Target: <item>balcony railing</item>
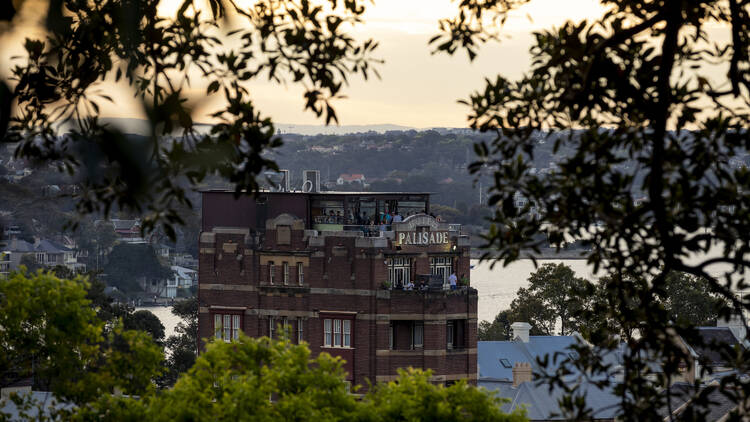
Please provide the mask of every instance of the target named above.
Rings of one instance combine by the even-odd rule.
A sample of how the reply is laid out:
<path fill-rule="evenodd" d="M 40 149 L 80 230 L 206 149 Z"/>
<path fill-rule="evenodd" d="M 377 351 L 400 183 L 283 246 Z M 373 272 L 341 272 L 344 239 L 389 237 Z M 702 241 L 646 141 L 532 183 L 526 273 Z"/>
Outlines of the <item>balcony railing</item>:
<path fill-rule="evenodd" d="M 347 224 L 325 223 L 314 223 L 313 229 L 320 231 L 334 231 L 338 232 L 343 231 L 358 232 L 362 233 L 364 237 L 383 237 L 383 232 L 392 230 L 390 225 L 363 225 Z"/>

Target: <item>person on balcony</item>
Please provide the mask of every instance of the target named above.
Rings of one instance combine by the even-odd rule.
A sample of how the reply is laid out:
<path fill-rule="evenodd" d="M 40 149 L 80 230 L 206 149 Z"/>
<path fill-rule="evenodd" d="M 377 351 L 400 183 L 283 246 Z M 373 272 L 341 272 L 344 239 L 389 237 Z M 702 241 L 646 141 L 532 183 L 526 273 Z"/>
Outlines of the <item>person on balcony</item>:
<path fill-rule="evenodd" d="M 456 290 L 457 286 L 457 278 L 455 272 L 452 272 L 449 278 L 450 289 L 452 290 Z"/>

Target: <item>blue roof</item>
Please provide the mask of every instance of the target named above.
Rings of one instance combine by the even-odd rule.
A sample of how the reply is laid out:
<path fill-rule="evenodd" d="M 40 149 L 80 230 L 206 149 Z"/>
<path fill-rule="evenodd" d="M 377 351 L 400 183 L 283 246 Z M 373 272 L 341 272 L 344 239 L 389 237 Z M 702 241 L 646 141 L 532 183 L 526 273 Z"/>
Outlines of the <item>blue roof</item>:
<path fill-rule="evenodd" d="M 551 390 L 547 384 L 538 384 L 534 382 L 525 382 L 516 387 L 511 386 L 513 382 L 484 380 L 479 379 L 478 385 L 496 393 L 497 396 L 509 399 L 502 407 L 503 411 L 510 412 L 518 408 L 525 408 L 529 420 L 564 420 L 560 413 L 559 401 L 565 393 L 562 388 L 556 387 Z M 587 408 L 591 409 L 593 419 L 613 419 L 618 417 L 620 400 L 613 392 L 612 387 L 602 389 L 590 383 L 584 381 L 576 392 L 585 396 Z"/>
<path fill-rule="evenodd" d="M 520 341 L 478 341 L 477 354 L 479 378 L 491 378 L 497 380 L 512 380 L 512 367 L 519 362 L 526 362 L 531 364 L 535 373 L 539 370 L 536 364 L 536 359 L 548 355 L 551 361 L 556 352 L 569 353 L 569 347 L 578 341 L 577 337 L 572 336 L 530 336 L 527 343 Z M 503 366 L 500 359 L 508 359 L 509 367 Z"/>

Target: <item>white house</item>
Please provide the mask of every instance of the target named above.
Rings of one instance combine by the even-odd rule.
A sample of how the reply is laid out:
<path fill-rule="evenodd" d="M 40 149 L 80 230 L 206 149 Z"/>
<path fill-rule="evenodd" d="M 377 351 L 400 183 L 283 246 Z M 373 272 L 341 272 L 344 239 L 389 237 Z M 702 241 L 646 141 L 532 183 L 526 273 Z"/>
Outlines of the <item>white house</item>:
<path fill-rule="evenodd" d="M 183 289 L 187 293 L 189 288 L 197 284 L 197 271 L 180 266 L 175 265 L 170 267 L 174 274 L 173 277 L 167 280 L 167 287 L 165 297 L 172 298 L 178 297 L 178 290 Z"/>

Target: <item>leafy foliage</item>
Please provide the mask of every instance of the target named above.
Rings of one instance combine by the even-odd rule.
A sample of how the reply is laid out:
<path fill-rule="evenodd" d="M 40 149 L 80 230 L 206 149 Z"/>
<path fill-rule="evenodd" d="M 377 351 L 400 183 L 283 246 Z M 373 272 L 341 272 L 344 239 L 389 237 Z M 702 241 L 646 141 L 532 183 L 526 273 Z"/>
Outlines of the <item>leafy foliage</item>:
<path fill-rule="evenodd" d="M 737 310 L 750 308 L 748 301 L 738 299 L 731 291 L 746 286 L 731 275 L 741 273 L 750 265 L 746 259 L 750 218 L 750 170 L 726 165 L 731 158 L 749 149 L 748 135 L 750 100 L 749 13 L 747 0 L 661 1 L 602 1 L 607 11 L 597 19 L 563 23 L 560 27 L 536 32 L 530 69 L 515 82 L 501 76 L 487 80 L 486 87 L 464 102 L 471 108 L 469 120 L 472 127 L 497 134 L 492 142 L 476 144 L 479 160 L 470 167 L 472 172 L 491 171 L 496 179 L 488 202 L 495 207 L 494 224 L 485 240 L 497 250 L 496 257 L 507 263 L 517 258 L 521 249 L 539 248 L 532 235 L 543 232 L 553 244 L 581 240 L 592 243 L 587 262 L 605 271 L 606 305 L 599 310 L 625 328 L 629 357 L 624 363 L 626 376 L 618 388 L 624 421 L 654 419 L 666 400 L 644 376 L 644 357 L 660 362 L 667 382 L 685 355 L 676 345 L 675 334 L 685 337 L 695 333 L 687 321 L 670 322 L 663 304 L 667 293 L 664 287 L 668 275 L 675 270 L 706 279 L 712 292 L 730 301 Z M 473 58 L 483 42 L 498 38 L 508 13 L 531 0 L 462 0 L 456 17 L 442 21 L 442 33 L 433 39 L 438 50 L 452 53 L 462 48 Z M 528 165 L 547 129 L 563 135 L 555 139 L 555 146 L 572 148 L 575 153 L 558 162 L 558 170 L 548 175 L 531 174 Z M 747 386 L 728 376 L 721 386 L 738 403 L 750 395 Z M 539 206 L 541 218 L 529 218 L 530 209 L 516 210 L 511 200 L 517 191 Z M 724 26 L 732 37 L 718 37 L 711 27 Z M 604 326 L 595 337 L 604 344 L 610 331 Z M 710 74 L 716 64 L 721 64 L 721 76 Z M 726 265 L 718 274 L 710 270 L 714 264 Z"/>
<path fill-rule="evenodd" d="M 104 396 L 79 413 L 79 417 L 87 418 L 105 414 L 116 420 L 142 418 L 149 420 L 242 420 L 250 415 L 257 420 L 392 421 L 405 420 L 418 421 L 451 420 L 522 421 L 527 419 L 520 410 L 507 415 L 500 410 L 500 401 L 493 395 L 461 382 L 449 387 L 437 386 L 429 381 L 430 373 L 417 370 L 401 371 L 397 381 L 375 386 L 359 400 L 348 392 L 341 359 L 323 353 L 312 359 L 306 344 L 296 345 L 284 340 L 254 339 L 241 335 L 239 339 L 229 343 L 220 342 L 208 343 L 206 352 L 199 356 L 193 368 L 180 378 L 172 389 L 138 399 Z"/>
<path fill-rule="evenodd" d="M 179 375 L 188 371 L 194 364 L 196 360 L 198 352 L 198 316 L 199 306 L 197 296 L 189 299 L 175 303 L 172 307 L 172 313 L 182 319 L 175 328 L 176 335 L 170 336 L 166 341 L 166 346 L 169 350 L 169 356 L 167 360 L 167 370 L 162 379 L 162 384 L 170 386 L 175 383 Z"/>
<path fill-rule="evenodd" d="M 477 341 L 500 341 L 511 340 L 512 332 L 510 325 L 515 322 L 510 310 L 503 310 L 498 313 L 492 322 L 486 321 L 482 321 L 478 324 Z M 532 334 L 536 335 L 532 327 Z M 522 319 L 518 319 L 519 323 L 523 321 Z"/>
<path fill-rule="evenodd" d="M 183 222 L 175 208 L 190 204 L 181 181 L 194 187 L 214 173 L 232 182 L 237 194 L 257 189 L 256 175 L 277 165 L 263 155 L 266 150 L 281 145 L 270 119 L 254 106 L 245 83 L 262 77 L 275 82 L 299 84 L 304 88 L 304 107 L 329 122 L 337 120 L 332 104 L 351 75 L 359 74 L 366 78 L 373 73 L 371 54 L 378 44 L 371 40 L 357 41 L 344 31 L 359 22 L 365 8 L 362 0 L 330 0 L 331 11 L 305 0 L 265 0 L 240 7 L 235 1 L 210 1 L 211 13 L 204 11 L 192 0 L 184 0 L 173 16 L 164 17 L 157 14 L 161 0 L 120 0 L 90 3 L 74 0 L 52 0 L 45 21 L 47 35 L 41 39 L 26 39 L 22 46 L 26 56 L 13 67 L 10 78 L 0 83 L 0 135 L 5 142 L 18 142 L 14 155 L 39 162 L 56 164 L 59 169 L 79 178 L 82 187 L 75 195 L 78 212 L 108 214 L 113 206 L 126 211 L 145 215 L 144 230 L 162 223 L 166 234 L 174 238 L 173 224 Z M 151 127 L 149 137 L 129 137 L 98 120 L 101 102 L 114 100 L 97 88 L 104 80 L 124 82 L 141 105 Z M 205 85 L 206 95 L 220 97 L 224 105 L 207 116 L 194 115 L 197 99 L 188 95 L 197 76 Z M 200 117 L 216 121 L 207 133 L 198 132 L 194 119 Z M 62 137 L 59 128 L 65 124 L 71 129 Z M 227 28 L 229 14 L 234 18 L 233 29 Z M 34 7 L 33 2 L 19 2 L 21 6 Z M 13 12 L 1 18 L 11 20 Z"/>
<path fill-rule="evenodd" d="M 103 321 L 99 320 L 86 295 L 87 282 L 80 276 L 73 280 L 64 280 L 42 271 L 32 274 L 17 272 L 0 279 L 0 344 L 4 353 L 0 357 L 0 385 L 7 385 L 18 379 L 33 376 L 38 388 L 48 389 L 61 397 L 80 403 L 85 403 L 103 393 L 109 394 L 117 389 L 127 394 L 143 394 L 153 388 L 152 379 L 159 374 L 163 357 L 161 351 L 146 333 L 124 330 L 120 324 L 105 333 Z"/>
<path fill-rule="evenodd" d="M 364 398 L 359 420 L 366 421 L 452 421 L 461 420 L 518 422 L 527 420 L 523 411 L 517 410 L 510 414 L 501 411 L 502 400 L 491 394 L 467 385 L 463 380 L 448 387 L 437 386 L 429 380 L 431 373 L 409 368 L 399 370 L 399 377 L 397 381 L 377 385 Z"/>
<path fill-rule="evenodd" d="M 138 279 L 144 279 L 147 292 L 152 284 L 172 276 L 172 271 L 159 261 L 152 246 L 148 244 L 135 244 L 121 243 L 114 246 L 108 257 L 108 263 L 104 270 L 109 284 L 125 292 L 135 292 L 144 290 Z"/>

